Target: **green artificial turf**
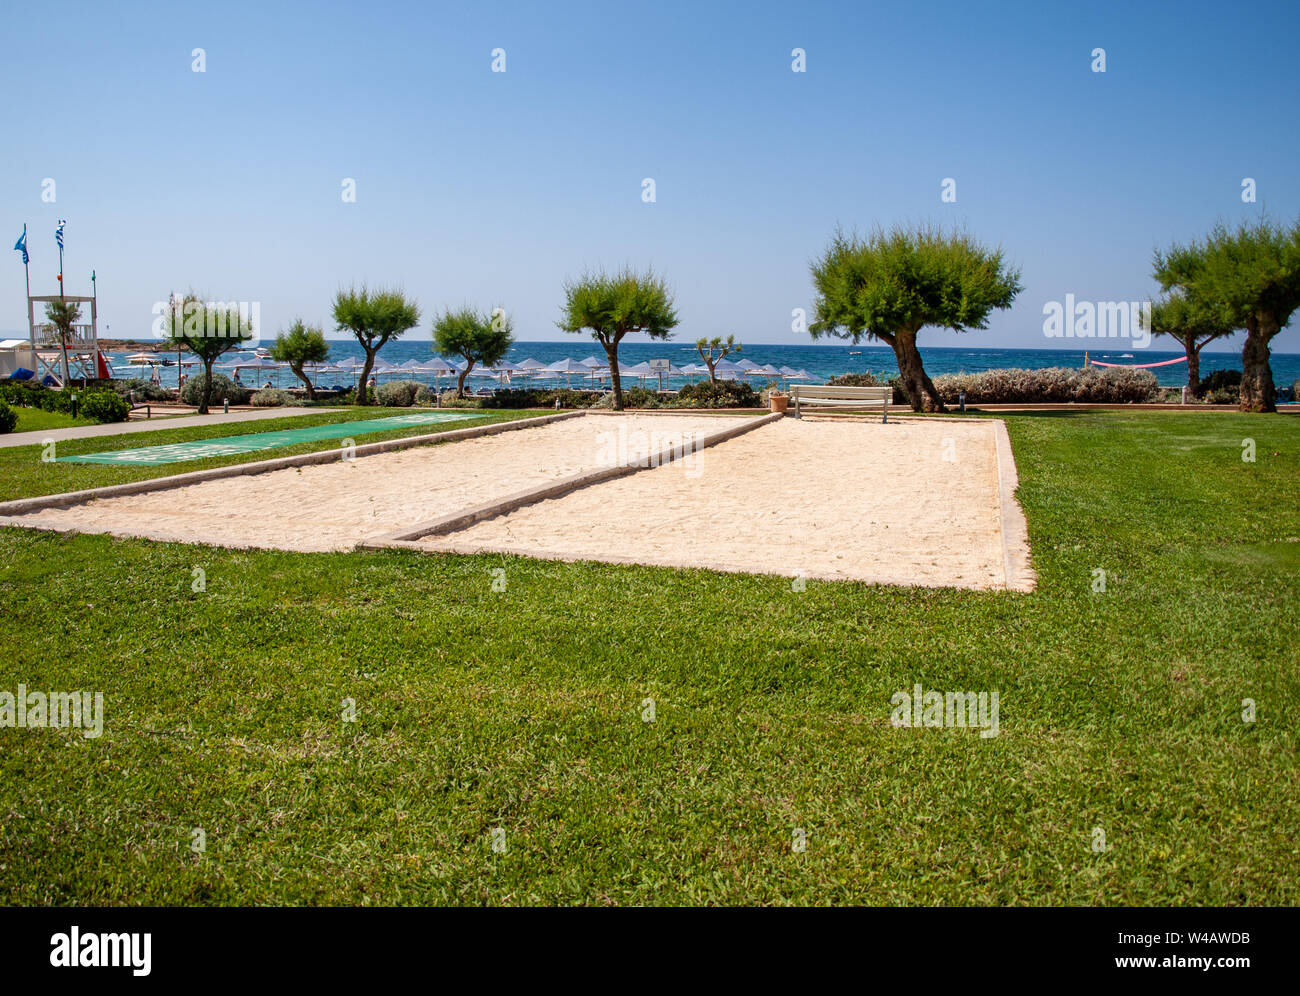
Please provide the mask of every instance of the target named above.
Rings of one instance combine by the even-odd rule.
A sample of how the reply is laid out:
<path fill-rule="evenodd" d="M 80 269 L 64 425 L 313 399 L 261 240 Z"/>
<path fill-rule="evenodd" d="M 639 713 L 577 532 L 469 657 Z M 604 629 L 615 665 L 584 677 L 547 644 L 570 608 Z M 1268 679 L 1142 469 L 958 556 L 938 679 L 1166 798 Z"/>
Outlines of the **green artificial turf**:
<path fill-rule="evenodd" d="M 100 690 L 105 696 L 104 735 L 86 740 L 78 730 L 0 729 L 0 900 L 9 903 L 472 903 L 1294 904 L 1300 901 L 1300 763 L 1300 597 L 1300 418 L 1227 414 L 1075 414 L 1008 417 L 1040 587 L 1032 594 L 918 589 L 497 557 L 251 552 L 14 530 L 0 531 L 1 689 Z M 891 695 L 919 683 L 927 690 L 1000 692 L 1000 733 L 891 726 Z M 808 501 L 852 502 L 852 495 L 809 493 Z M 1255 440 L 1256 462 L 1242 462 L 1243 439 Z M 1256 720 L 1243 723 L 1243 699 L 1254 700 Z M 10 493 L 45 482 L 5 480 Z"/>
<path fill-rule="evenodd" d="M 275 459 L 326 449 L 339 449 L 339 440 L 326 439 L 220 457 L 214 457 L 156 466 L 97 464 L 64 461 L 63 457 L 245 435 L 254 432 L 269 432 L 411 414 L 424 409 L 366 407 L 251 422 L 217 423 L 207 426 L 175 428 L 92 437 L 56 442 L 51 459 L 45 458 L 49 450 L 37 442 L 23 446 L 0 447 L 0 501 L 81 490 L 259 460 Z M 358 446 L 386 440 L 476 427 L 496 422 L 539 416 L 546 412 L 501 410 L 482 412 L 482 417 L 437 425 L 418 425 L 360 436 Z"/>

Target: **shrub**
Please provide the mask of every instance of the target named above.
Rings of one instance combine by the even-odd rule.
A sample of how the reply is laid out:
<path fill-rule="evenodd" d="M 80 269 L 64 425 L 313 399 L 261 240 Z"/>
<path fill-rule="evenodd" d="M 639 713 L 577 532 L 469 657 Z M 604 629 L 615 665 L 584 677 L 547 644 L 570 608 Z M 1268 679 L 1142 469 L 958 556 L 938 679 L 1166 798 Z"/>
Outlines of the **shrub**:
<path fill-rule="evenodd" d="M 125 421 L 129 418 L 130 404 L 113 390 L 99 389 L 86 392 L 79 399 L 78 414 L 86 420 L 101 423 L 112 423 Z"/>
<path fill-rule="evenodd" d="M 444 408 L 463 408 L 463 409 L 480 407 L 479 403 L 480 399 L 470 398 L 460 398 L 456 390 L 452 389 L 444 392 L 441 396 L 440 401 L 440 406 Z"/>
<path fill-rule="evenodd" d="M 574 409 L 590 407 L 601 399 L 601 392 L 566 388 L 550 390 L 542 390 L 523 388 L 514 388 L 497 391 L 489 397 L 481 399 L 483 409 L 492 409 L 555 408 L 558 399 L 560 409 Z"/>
<path fill-rule="evenodd" d="M 34 382 L 7 382 L 0 385 L 0 397 L 12 405 L 33 408 L 53 412 L 70 413 L 72 391 L 55 390 Z"/>
<path fill-rule="evenodd" d="M 713 408 L 760 407 L 760 400 L 758 394 L 750 384 L 740 381 L 723 380 L 715 382 L 707 381 L 681 387 L 674 407 Z"/>
<path fill-rule="evenodd" d="M 27 382 L 9 381 L 0 381 L 0 400 L 12 406 L 38 408 L 42 407 L 34 399 L 40 389 L 39 385 L 30 387 Z"/>
<path fill-rule="evenodd" d="M 629 408 L 654 409 L 661 407 L 661 400 L 657 391 L 638 386 L 624 389 L 624 405 Z"/>
<path fill-rule="evenodd" d="M 418 391 L 422 385 L 418 382 L 409 380 L 398 380 L 380 384 L 377 388 L 376 393 L 379 405 L 386 407 L 410 407 L 414 402 Z"/>
<path fill-rule="evenodd" d="M 249 388 L 236 384 L 228 377 L 219 373 L 212 373 L 212 389 L 209 403 L 219 405 L 226 399 L 233 405 L 247 404 L 252 393 Z M 181 400 L 188 405 L 198 405 L 201 399 L 204 375 L 200 373 L 189 377 L 181 391 Z"/>
<path fill-rule="evenodd" d="M 1160 394 L 1155 376 L 1148 370 L 1091 367 L 1079 369 L 1057 367 L 1032 370 L 1024 369 L 1002 369 L 970 374 L 951 374 L 934 377 L 935 387 L 946 404 L 955 404 L 963 391 L 968 404 L 993 403 L 1056 403 L 1079 402 L 1102 403 L 1134 403 L 1155 400 Z"/>
<path fill-rule="evenodd" d="M 871 371 L 859 373 L 848 373 L 831 377 L 828 381 L 828 386 L 883 386 L 890 382 L 883 374 L 878 376 Z"/>
<path fill-rule="evenodd" d="M 414 402 L 416 405 L 429 406 L 434 405 L 436 398 L 434 391 L 426 385 L 420 384 L 415 393 Z"/>
<path fill-rule="evenodd" d="M 1238 404 L 1240 400 L 1240 389 L 1243 377 L 1242 370 L 1215 370 L 1199 382 L 1199 398 L 1210 404 Z"/>
<path fill-rule="evenodd" d="M 250 404 L 256 407 L 276 407 L 289 405 L 295 402 L 293 396 L 285 390 L 273 388 L 264 388 L 251 395 Z"/>
<path fill-rule="evenodd" d="M 146 402 L 170 400 L 174 389 L 165 388 L 151 380 L 138 379 L 112 381 L 112 389 L 123 398 L 134 397 L 137 402 Z"/>
<path fill-rule="evenodd" d="M 0 434 L 12 432 L 16 425 L 17 421 L 17 415 L 5 400 L 0 399 Z"/>

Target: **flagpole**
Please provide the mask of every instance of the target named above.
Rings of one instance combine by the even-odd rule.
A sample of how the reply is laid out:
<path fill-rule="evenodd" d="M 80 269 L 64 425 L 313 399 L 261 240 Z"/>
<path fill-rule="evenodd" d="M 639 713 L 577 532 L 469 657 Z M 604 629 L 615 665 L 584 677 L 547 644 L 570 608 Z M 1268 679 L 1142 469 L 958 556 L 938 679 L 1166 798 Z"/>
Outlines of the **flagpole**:
<path fill-rule="evenodd" d="M 24 247 L 24 255 L 25 278 L 27 296 L 30 299 L 29 255 Z M 25 248 L 26 244 L 27 227 L 24 223 L 24 236 L 23 243 Z M 28 304 L 30 310 L 30 300 Z"/>
<path fill-rule="evenodd" d="M 29 316 L 29 339 L 34 355 L 36 345 L 34 335 L 34 325 L 32 317 L 32 307 L 30 291 L 29 258 L 29 254 L 26 248 L 27 244 L 27 227 L 24 222 L 24 234 L 22 242 L 24 249 L 23 253 L 25 272 L 25 279 L 27 298 L 27 308 Z M 36 368 L 39 372 L 39 362 Z"/>
<path fill-rule="evenodd" d="M 62 347 L 62 367 L 64 387 L 67 387 L 71 379 L 68 356 L 67 337 L 66 332 L 60 329 L 60 336 Z M 59 281 L 60 301 L 64 302 L 64 274 L 62 237 L 58 239 L 60 269 L 59 274 Z"/>

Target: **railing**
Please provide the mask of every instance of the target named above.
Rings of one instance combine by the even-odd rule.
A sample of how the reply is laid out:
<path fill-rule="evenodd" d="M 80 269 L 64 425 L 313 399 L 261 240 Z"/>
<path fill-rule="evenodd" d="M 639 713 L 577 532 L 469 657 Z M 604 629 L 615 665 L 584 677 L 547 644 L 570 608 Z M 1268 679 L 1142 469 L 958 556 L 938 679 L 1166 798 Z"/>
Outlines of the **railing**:
<path fill-rule="evenodd" d="M 89 324 L 72 325 L 72 334 L 68 340 L 69 349 L 91 344 L 95 342 L 94 327 Z M 36 343 L 38 347 L 51 348 L 61 348 L 61 339 L 57 329 L 52 329 L 38 326 L 36 330 Z"/>

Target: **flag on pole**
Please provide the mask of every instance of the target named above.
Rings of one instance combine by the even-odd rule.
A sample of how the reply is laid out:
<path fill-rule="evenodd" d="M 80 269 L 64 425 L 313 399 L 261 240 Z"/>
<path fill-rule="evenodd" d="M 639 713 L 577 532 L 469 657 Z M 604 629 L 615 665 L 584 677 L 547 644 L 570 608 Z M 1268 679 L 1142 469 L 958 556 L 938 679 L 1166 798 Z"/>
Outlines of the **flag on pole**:
<path fill-rule="evenodd" d="M 66 223 L 66 220 L 60 218 L 56 231 L 56 241 L 61 252 L 64 248 L 64 227 Z"/>
<path fill-rule="evenodd" d="M 21 252 L 24 265 L 29 264 L 29 256 L 26 244 L 26 231 L 25 229 L 14 247 L 15 250 Z"/>

